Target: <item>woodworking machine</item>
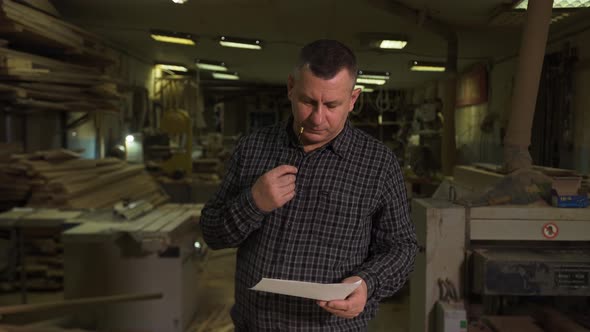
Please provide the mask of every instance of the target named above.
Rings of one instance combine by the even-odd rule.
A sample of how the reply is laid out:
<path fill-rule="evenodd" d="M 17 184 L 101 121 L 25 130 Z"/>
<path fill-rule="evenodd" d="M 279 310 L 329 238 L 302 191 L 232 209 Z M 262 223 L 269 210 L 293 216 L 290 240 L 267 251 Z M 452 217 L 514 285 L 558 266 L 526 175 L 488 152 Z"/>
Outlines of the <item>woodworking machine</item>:
<path fill-rule="evenodd" d="M 420 199 L 412 201 L 412 219 L 416 226 L 418 241 L 422 249 L 416 259 L 416 267 L 411 279 L 410 316 L 410 331 L 436 331 L 435 305 L 439 298 L 438 280 L 448 280 L 458 288 L 460 297 L 470 303 L 481 301 L 484 314 L 498 315 L 501 299 L 509 297 L 523 300 L 553 296 L 582 297 L 590 295 L 590 208 L 566 208 L 508 205 L 469 208 L 440 199 Z"/>

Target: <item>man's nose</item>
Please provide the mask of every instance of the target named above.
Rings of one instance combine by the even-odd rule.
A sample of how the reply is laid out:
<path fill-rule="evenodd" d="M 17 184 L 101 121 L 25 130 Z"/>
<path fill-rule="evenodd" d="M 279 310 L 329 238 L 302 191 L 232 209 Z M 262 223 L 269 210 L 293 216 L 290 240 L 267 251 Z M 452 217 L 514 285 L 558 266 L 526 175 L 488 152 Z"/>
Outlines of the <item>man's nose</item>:
<path fill-rule="evenodd" d="M 316 106 L 311 114 L 309 118 L 310 122 L 315 126 L 322 124 L 324 120 L 325 114 L 325 110 L 324 106 L 320 104 L 321 105 Z"/>

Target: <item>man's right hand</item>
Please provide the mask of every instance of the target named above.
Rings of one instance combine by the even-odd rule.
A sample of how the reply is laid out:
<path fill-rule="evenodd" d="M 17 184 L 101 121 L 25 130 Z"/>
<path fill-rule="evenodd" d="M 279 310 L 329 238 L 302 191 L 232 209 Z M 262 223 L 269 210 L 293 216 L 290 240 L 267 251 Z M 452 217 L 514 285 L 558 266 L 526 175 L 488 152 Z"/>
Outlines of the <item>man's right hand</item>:
<path fill-rule="evenodd" d="M 295 183 L 297 168 L 290 165 L 281 165 L 267 172 L 257 179 L 257 180 L 252 188 L 252 196 L 257 207 L 264 212 L 270 212 L 284 205 L 292 199 L 295 195 Z"/>

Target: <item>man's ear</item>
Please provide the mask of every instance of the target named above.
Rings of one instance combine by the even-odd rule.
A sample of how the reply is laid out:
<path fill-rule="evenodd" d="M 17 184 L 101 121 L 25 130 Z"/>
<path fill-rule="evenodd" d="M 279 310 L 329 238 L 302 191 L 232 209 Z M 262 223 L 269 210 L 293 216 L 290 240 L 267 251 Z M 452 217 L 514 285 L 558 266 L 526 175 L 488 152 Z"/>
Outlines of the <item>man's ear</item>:
<path fill-rule="evenodd" d="M 292 100 L 292 95 L 295 83 L 295 80 L 292 74 L 289 74 L 287 83 L 288 95 L 288 99 L 291 100 Z"/>
<path fill-rule="evenodd" d="M 351 112 L 354 108 L 355 103 L 360 95 L 360 94 L 362 91 L 361 87 L 356 89 L 353 89 L 350 103 L 349 112 Z"/>

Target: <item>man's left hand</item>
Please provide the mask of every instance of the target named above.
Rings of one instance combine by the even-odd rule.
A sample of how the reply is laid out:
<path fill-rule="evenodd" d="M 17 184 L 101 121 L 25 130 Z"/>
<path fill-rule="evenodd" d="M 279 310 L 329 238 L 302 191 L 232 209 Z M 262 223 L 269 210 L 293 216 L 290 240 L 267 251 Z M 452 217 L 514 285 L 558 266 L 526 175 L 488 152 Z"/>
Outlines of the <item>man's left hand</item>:
<path fill-rule="evenodd" d="M 367 286 L 364 280 L 356 275 L 343 280 L 342 283 L 353 283 L 362 280 L 361 285 L 355 290 L 344 300 L 322 301 L 317 301 L 318 305 L 327 311 L 337 316 L 350 319 L 357 317 L 364 309 L 367 299 Z"/>

